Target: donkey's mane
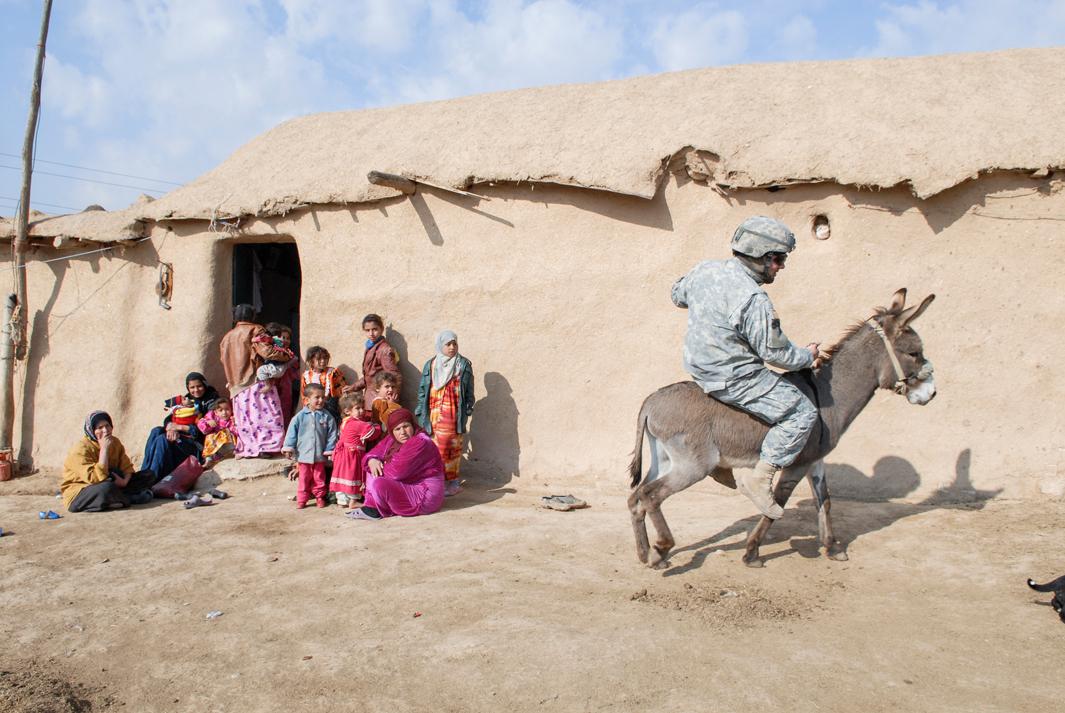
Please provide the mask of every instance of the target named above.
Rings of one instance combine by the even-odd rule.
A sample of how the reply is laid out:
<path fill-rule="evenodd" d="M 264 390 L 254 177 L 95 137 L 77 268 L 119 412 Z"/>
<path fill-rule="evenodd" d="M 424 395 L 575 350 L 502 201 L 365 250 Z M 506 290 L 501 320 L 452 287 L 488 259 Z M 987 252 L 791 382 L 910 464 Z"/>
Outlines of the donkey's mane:
<path fill-rule="evenodd" d="M 829 359 L 837 353 L 848 340 L 856 334 L 864 327 L 868 326 L 869 321 L 875 319 L 893 315 L 889 309 L 884 307 L 874 307 L 874 313 L 868 319 L 858 321 L 845 329 L 833 345 L 826 348 L 822 348 L 821 352 L 826 355 Z"/>

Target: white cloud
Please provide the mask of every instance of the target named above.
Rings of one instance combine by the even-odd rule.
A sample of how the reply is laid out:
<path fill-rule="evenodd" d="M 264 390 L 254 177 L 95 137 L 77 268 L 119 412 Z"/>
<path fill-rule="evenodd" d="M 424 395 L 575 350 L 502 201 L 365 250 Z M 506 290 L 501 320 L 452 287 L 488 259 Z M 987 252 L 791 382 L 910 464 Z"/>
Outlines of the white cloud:
<path fill-rule="evenodd" d="M 74 65 L 65 63 L 56 55 L 51 53 L 46 56 L 42 86 L 42 103 L 45 109 L 58 111 L 65 119 L 72 120 L 91 128 L 101 128 L 111 113 L 110 109 L 114 102 L 109 83 L 101 77 L 87 74 Z"/>
<path fill-rule="evenodd" d="M 564 82 L 592 81 L 609 77 L 623 52 L 622 30 L 607 15 L 566 0 L 540 0 L 527 4 L 510 0 L 487 4 L 484 17 L 476 21 L 466 16 L 453 1 L 433 3 L 431 7 L 422 64 L 398 77 L 398 91 L 384 94 L 388 100 L 417 101 L 504 89 Z"/>
<path fill-rule="evenodd" d="M 747 21 L 742 13 L 732 10 L 718 10 L 714 3 L 699 3 L 688 10 L 678 13 L 665 15 L 659 19 L 651 35 L 653 55 L 664 70 L 677 70 L 724 64 L 741 60 L 748 44 Z"/>
<path fill-rule="evenodd" d="M 387 54 L 394 54 L 408 49 L 413 41 L 419 17 L 426 9 L 424 0 L 279 0 L 286 14 L 286 35 L 301 45 L 332 39 L 340 39 Z"/>
<path fill-rule="evenodd" d="M 246 141 L 291 116 L 320 110 L 326 101 L 343 101 L 347 89 L 330 81 L 321 62 L 299 51 L 298 45 L 279 28 L 268 26 L 258 3 L 248 0 L 219 3 L 206 0 L 94 0 L 83 5 L 76 24 L 87 60 L 80 69 L 50 57 L 44 85 L 48 103 L 69 122 L 95 134 L 91 145 L 68 146 L 68 162 L 173 180 L 189 180 L 213 166 Z M 121 207 L 133 200 L 137 191 L 94 184 L 78 184 L 69 200 L 105 202 L 110 207 Z"/>
<path fill-rule="evenodd" d="M 781 59 L 800 59 L 809 58 L 817 55 L 820 49 L 817 45 L 817 31 L 813 22 L 807 17 L 803 15 L 796 15 L 775 31 L 775 44 L 781 55 Z"/>
<path fill-rule="evenodd" d="M 1017 0 L 1007 3 L 990 0 L 958 0 L 954 2 L 937 2 L 923 0 L 919 2 L 887 4 L 882 16 L 876 19 L 877 44 L 864 53 L 876 56 L 890 56 L 988 50 L 1065 44 L 1065 0 Z"/>

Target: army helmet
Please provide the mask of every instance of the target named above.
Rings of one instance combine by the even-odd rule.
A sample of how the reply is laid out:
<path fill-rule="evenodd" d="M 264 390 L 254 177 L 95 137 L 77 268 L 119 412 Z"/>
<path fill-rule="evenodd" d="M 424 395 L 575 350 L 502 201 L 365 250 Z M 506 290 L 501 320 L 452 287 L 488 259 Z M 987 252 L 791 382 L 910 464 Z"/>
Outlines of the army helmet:
<path fill-rule="evenodd" d="M 731 247 L 733 251 L 754 258 L 761 258 L 770 253 L 789 253 L 795 248 L 796 244 L 794 233 L 781 221 L 763 216 L 756 216 L 745 219 L 738 227 L 731 238 Z"/>

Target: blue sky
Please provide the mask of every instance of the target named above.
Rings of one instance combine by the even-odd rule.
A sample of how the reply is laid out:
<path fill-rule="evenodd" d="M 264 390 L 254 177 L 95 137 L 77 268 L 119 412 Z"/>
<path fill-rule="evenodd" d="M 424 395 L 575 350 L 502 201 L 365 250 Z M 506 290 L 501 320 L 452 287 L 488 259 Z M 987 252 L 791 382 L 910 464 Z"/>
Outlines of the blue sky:
<path fill-rule="evenodd" d="M 423 101 L 528 86 L 613 79 L 696 67 L 743 63 L 910 55 L 1065 45 L 1065 0 L 900 0 L 880 2 L 855 0 L 642 1 L 630 0 L 55 0 L 49 38 L 33 197 L 34 207 L 47 212 L 69 212 L 97 202 L 110 209 L 123 208 L 143 192 L 158 196 L 214 167 L 242 144 L 285 119 L 303 114 Z M 37 0 L 0 0 L 5 39 L 0 48 L 0 167 L 19 166 L 41 5 Z M 0 215 L 13 214 L 20 178 L 19 171 L 0 168 Z"/>

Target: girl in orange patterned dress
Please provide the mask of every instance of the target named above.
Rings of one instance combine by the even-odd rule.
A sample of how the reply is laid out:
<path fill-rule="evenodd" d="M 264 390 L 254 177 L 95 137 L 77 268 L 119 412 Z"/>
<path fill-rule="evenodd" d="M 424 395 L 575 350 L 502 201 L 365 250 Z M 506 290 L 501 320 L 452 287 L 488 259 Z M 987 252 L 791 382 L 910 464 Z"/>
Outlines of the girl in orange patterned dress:
<path fill-rule="evenodd" d="M 468 420 L 472 412 L 474 403 L 473 372 L 471 362 L 459 353 L 457 336 L 452 330 L 444 330 L 436 338 L 436 355 L 428 360 L 423 367 L 416 410 L 419 423 L 437 446 L 445 465 L 445 495 L 451 496 L 461 491 L 459 470 Z"/>

